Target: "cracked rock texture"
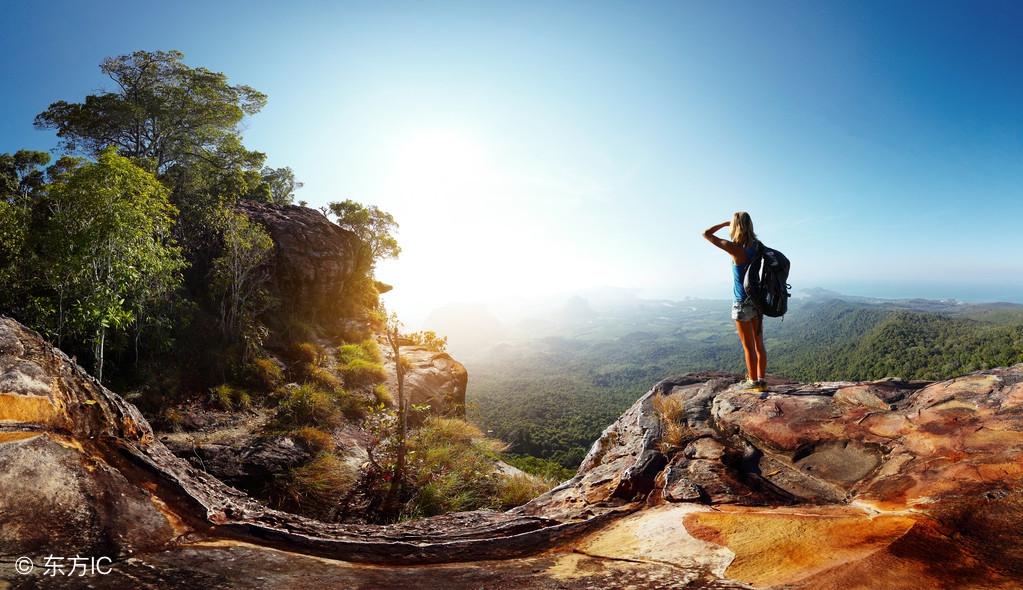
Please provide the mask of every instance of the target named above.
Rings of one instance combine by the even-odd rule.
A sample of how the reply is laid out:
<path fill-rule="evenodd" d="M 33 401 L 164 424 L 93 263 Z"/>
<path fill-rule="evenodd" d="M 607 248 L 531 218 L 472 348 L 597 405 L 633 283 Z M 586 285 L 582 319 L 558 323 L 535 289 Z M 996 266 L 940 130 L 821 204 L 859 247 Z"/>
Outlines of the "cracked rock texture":
<path fill-rule="evenodd" d="M 386 526 L 330 525 L 268 509 L 168 452 L 135 408 L 95 382 L 63 354 L 14 321 L 0 317 L 0 588 L 323 588 L 926 588 L 1014 588 L 1023 586 L 1023 421 L 1023 365 L 986 371 L 943 382 L 797 383 L 771 377 L 767 394 L 737 391 L 737 375 L 714 373 L 685 374 L 659 382 L 596 441 L 576 477 L 526 505 L 506 513 L 468 512 Z M 72 558 L 108 558 L 101 570 L 69 571 Z M 681 410 L 668 421 L 667 401 Z M 55 556 L 65 558 L 63 569 L 53 567 Z"/>

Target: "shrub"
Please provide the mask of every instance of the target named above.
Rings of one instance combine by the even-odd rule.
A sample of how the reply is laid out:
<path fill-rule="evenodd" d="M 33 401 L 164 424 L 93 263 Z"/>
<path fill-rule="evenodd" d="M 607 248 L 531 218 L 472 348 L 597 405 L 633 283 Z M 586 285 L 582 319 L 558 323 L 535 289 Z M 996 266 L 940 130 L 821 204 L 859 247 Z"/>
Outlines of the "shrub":
<path fill-rule="evenodd" d="M 388 379 L 388 374 L 382 363 L 382 355 L 378 343 L 372 339 L 367 339 L 358 344 L 348 344 L 340 346 L 337 351 L 338 363 L 337 369 L 342 375 L 346 387 L 364 387 L 384 382 Z"/>
<path fill-rule="evenodd" d="M 358 483 L 361 471 L 332 453 L 322 453 L 307 464 L 292 470 L 278 481 L 278 488 L 282 497 L 280 503 L 284 509 L 301 514 L 326 521 L 332 521 L 342 509 L 345 501 L 353 487 Z"/>
<path fill-rule="evenodd" d="M 529 474 L 517 474 L 502 477 L 499 482 L 497 499 L 501 510 L 507 510 L 526 503 L 536 497 L 550 490 L 560 482 L 558 478 L 539 477 Z"/>
<path fill-rule="evenodd" d="M 411 516 L 422 517 L 452 512 L 483 508 L 504 509 L 512 498 L 521 498 L 531 492 L 512 492 L 513 486 L 504 483 L 505 476 L 496 469 L 497 454 L 508 447 L 501 441 L 485 438 L 479 428 L 471 423 L 457 419 L 431 417 L 426 419 L 422 427 L 412 432 L 408 442 L 408 481 L 416 491 L 406 510 Z"/>
<path fill-rule="evenodd" d="M 373 385 L 386 381 L 388 377 L 388 373 L 382 364 L 360 359 L 355 359 L 340 369 L 345 385 L 349 387 L 359 387 Z"/>
<path fill-rule="evenodd" d="M 662 433 L 661 432 L 660 450 L 669 457 L 676 452 L 683 449 L 692 439 L 693 433 L 686 421 L 684 400 L 679 395 L 658 395 L 653 397 L 653 406 L 659 415 Z"/>
<path fill-rule="evenodd" d="M 376 404 L 383 404 L 386 406 L 391 406 L 394 401 L 393 397 L 385 384 L 379 384 L 375 386 L 373 391 Z"/>
<path fill-rule="evenodd" d="M 251 406 L 251 396 L 245 390 L 226 384 L 222 384 L 215 387 L 210 390 L 210 401 L 219 406 L 225 410 L 231 410 L 237 408 L 247 408 Z"/>
<path fill-rule="evenodd" d="M 292 347 L 292 353 L 298 362 L 310 365 L 317 366 L 321 364 L 326 357 L 326 353 L 321 346 L 308 342 L 303 342 Z"/>
<path fill-rule="evenodd" d="M 283 371 L 279 365 L 271 359 L 263 357 L 258 357 L 251 360 L 246 367 L 246 375 L 257 385 L 267 390 L 272 390 L 278 387 L 282 384 L 284 377 Z"/>
<path fill-rule="evenodd" d="M 370 362 L 381 363 L 383 358 L 379 345 L 375 339 L 367 339 L 357 344 L 347 344 L 340 346 L 337 352 L 338 360 L 340 364 L 346 364 L 358 359 Z"/>
<path fill-rule="evenodd" d="M 438 337 L 436 333 L 432 331 L 423 331 L 410 334 L 409 336 L 415 345 L 420 346 L 430 351 L 442 353 L 446 352 L 447 341 L 447 337 Z"/>
<path fill-rule="evenodd" d="M 317 455 L 323 452 L 332 452 L 334 449 L 334 442 L 332 436 L 328 433 L 311 426 L 304 426 L 290 433 L 290 436 L 299 444 L 313 454 Z"/>
<path fill-rule="evenodd" d="M 284 398 L 279 404 L 274 416 L 267 425 L 270 430 L 289 432 L 308 426 L 331 430 L 341 425 L 344 421 L 344 412 L 337 402 L 336 396 L 330 392 L 305 384 L 284 392 Z"/>
<path fill-rule="evenodd" d="M 342 385 L 341 378 L 333 372 L 325 368 L 308 364 L 305 368 L 305 378 L 307 382 L 328 389 L 340 389 Z"/>

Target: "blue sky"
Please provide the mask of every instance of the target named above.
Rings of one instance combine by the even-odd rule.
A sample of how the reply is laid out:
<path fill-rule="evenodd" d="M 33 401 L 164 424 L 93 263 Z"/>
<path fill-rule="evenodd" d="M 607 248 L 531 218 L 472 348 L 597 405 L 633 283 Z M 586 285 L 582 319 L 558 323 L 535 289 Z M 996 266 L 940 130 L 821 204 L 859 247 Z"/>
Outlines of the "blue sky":
<path fill-rule="evenodd" d="M 97 67 L 103 58 L 139 50 L 181 50 L 188 65 L 209 68 L 269 95 L 269 106 L 246 122 L 245 144 L 268 154 L 268 165 L 292 167 L 305 186 L 296 196 L 314 206 L 349 198 L 387 210 L 399 221 L 402 257 L 379 267 L 380 278 L 397 286 L 387 305 L 413 318 L 447 302 L 567 291 L 602 285 L 633 288 L 644 297 L 730 296 L 728 258 L 701 239 L 701 231 L 743 209 L 751 213 L 761 238 L 791 257 L 793 286 L 835 288 L 864 295 L 1023 301 L 1023 257 L 1016 255 L 1023 182 L 1023 4 L 1009 1 L 951 2 L 670 1 L 618 2 L 149 2 L 30 2 L 0 0 L 0 152 L 56 147 L 53 134 L 32 129 L 33 117 L 56 100 L 77 101 L 109 84 Z"/>

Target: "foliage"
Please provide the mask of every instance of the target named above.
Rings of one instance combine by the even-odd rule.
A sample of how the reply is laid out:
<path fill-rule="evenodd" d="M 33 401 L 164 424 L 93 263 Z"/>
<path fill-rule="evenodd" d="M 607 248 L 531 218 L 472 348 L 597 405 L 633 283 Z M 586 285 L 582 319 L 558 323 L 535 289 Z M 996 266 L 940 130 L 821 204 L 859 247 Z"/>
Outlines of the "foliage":
<path fill-rule="evenodd" d="M 248 408 L 252 405 L 251 395 L 243 389 L 227 384 L 222 384 L 215 387 L 210 390 L 210 400 L 216 405 L 225 410 L 230 410 Z"/>
<path fill-rule="evenodd" d="M 503 442 L 484 437 L 478 426 L 459 419 L 428 417 L 420 427 L 410 431 L 405 441 L 407 464 L 404 469 L 396 470 L 401 442 L 397 435 L 400 427 L 395 412 L 382 411 L 371 417 L 370 431 L 377 434 L 379 445 L 371 450 L 371 464 L 366 476 L 382 493 L 390 493 L 394 477 L 399 476 L 403 482 L 398 505 L 389 505 L 393 518 L 415 518 L 452 512 L 485 508 L 505 510 L 525 502 L 556 485 L 553 479 L 522 475 L 510 476 L 502 474 L 497 468 L 498 454 L 507 447 Z"/>
<path fill-rule="evenodd" d="M 342 390 L 326 390 L 307 383 L 284 391 L 275 413 L 267 425 L 268 430 L 274 432 L 289 432 L 304 427 L 311 427 L 331 430 L 344 424 L 346 411 L 351 412 L 356 409 L 351 407 L 349 395 Z"/>
<path fill-rule="evenodd" d="M 420 331 L 408 335 L 415 345 L 420 346 L 430 351 L 442 353 L 446 352 L 447 342 L 447 337 L 438 337 L 434 331 Z"/>
<path fill-rule="evenodd" d="M 310 426 L 304 426 L 295 430 L 290 433 L 292 437 L 295 441 L 315 455 L 326 452 L 332 452 L 335 447 L 331 434 L 320 429 Z"/>
<path fill-rule="evenodd" d="M 333 521 L 346 504 L 346 499 L 359 480 L 360 471 L 335 454 L 322 452 L 307 464 L 292 470 L 277 482 L 280 498 L 277 503 L 284 509 L 327 521 Z"/>
<path fill-rule="evenodd" d="M 360 387 L 381 383 L 387 380 L 388 374 L 382 363 L 382 356 L 378 345 L 375 339 L 367 339 L 358 344 L 350 344 L 342 345 L 338 350 L 338 364 L 337 369 L 341 374 L 346 386 L 353 387 Z"/>
<path fill-rule="evenodd" d="M 401 250 L 392 234 L 397 230 L 398 225 L 390 214 L 382 211 L 375 206 L 366 207 L 352 200 L 346 200 L 342 202 L 330 202 L 329 207 L 329 212 L 336 216 L 335 222 L 341 227 L 356 234 L 364 244 L 368 246 L 371 257 L 373 261 L 380 259 L 397 258 Z"/>
<path fill-rule="evenodd" d="M 68 331 L 79 337 L 92 339 L 96 374 L 102 379 L 105 343 L 108 330 L 123 331 L 133 326 L 137 330 L 160 319 L 157 307 L 172 295 L 180 280 L 180 272 L 184 265 L 179 249 L 169 239 L 175 211 L 168 201 L 168 191 L 149 174 L 133 165 L 110 148 L 100 152 L 98 162 L 85 164 L 71 172 L 66 182 L 53 183 L 37 205 L 33 248 L 43 273 L 44 288 L 48 289 L 50 304 L 38 320 L 59 343 Z"/>
<path fill-rule="evenodd" d="M 568 480 L 575 476 L 576 471 L 571 469 L 566 468 L 555 462 L 539 458 L 526 455 L 527 456 L 504 455 L 503 460 L 507 463 L 523 471 L 528 474 L 536 476 L 546 480 L 552 480 L 560 483 Z"/>
<path fill-rule="evenodd" d="M 201 68 L 191 68 L 182 63 L 184 55 L 176 51 L 137 51 L 131 54 L 105 58 L 100 66 L 101 72 L 115 82 L 115 90 L 86 96 L 84 103 L 55 102 L 35 119 L 36 128 L 55 130 L 63 150 L 95 156 L 110 145 L 118 146 L 122 154 L 154 173 L 162 174 L 174 165 L 183 165 L 221 153 L 235 151 L 240 144 L 239 125 L 245 116 L 256 114 L 266 103 L 266 96 L 247 85 L 228 85 L 226 75 Z"/>
<path fill-rule="evenodd" d="M 248 197 L 253 200 L 288 205 L 293 203 L 295 191 L 302 187 L 303 183 L 296 180 L 293 170 L 289 166 L 276 169 L 266 167 L 260 172 L 261 182 Z"/>
<path fill-rule="evenodd" d="M 210 280 L 210 295 L 219 303 L 221 326 L 226 337 L 233 340 L 241 339 L 255 327 L 258 317 L 273 306 L 275 302 L 266 288 L 266 283 L 270 276 L 274 243 L 268 233 L 257 223 L 252 222 L 244 215 L 225 210 L 223 226 L 223 249 L 221 255 L 213 261 Z"/>

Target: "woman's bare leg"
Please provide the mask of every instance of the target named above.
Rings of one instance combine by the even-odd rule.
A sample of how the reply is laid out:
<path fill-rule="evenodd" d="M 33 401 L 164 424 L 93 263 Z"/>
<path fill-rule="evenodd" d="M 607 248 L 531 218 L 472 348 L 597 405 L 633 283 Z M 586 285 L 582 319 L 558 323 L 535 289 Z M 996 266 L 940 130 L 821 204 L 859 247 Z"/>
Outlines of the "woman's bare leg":
<path fill-rule="evenodd" d="M 761 352 L 764 348 L 762 339 L 762 335 L 758 336 L 755 329 L 759 326 L 759 318 L 750 321 L 740 321 L 736 320 L 736 326 L 742 342 L 749 379 L 756 381 L 762 377 L 761 370 L 760 358 L 758 354 L 758 348 Z M 766 355 L 763 356 L 763 365 L 766 369 Z M 759 346 L 757 343 L 759 337 Z M 757 322 L 756 326 L 753 322 Z"/>

